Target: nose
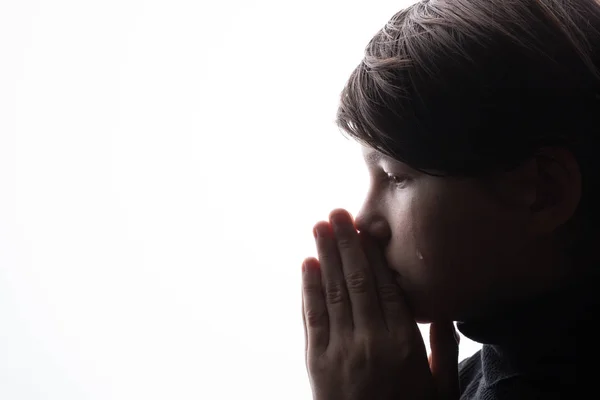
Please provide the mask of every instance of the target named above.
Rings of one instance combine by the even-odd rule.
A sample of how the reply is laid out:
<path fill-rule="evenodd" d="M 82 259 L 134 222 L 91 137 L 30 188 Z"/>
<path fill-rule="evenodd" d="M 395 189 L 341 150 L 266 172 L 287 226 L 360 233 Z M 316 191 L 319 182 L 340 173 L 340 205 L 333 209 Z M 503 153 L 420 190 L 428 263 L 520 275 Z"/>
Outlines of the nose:
<path fill-rule="evenodd" d="M 355 224 L 357 229 L 362 232 L 366 232 L 370 236 L 377 240 L 380 244 L 385 245 L 389 240 L 391 236 L 391 229 L 388 223 L 384 217 L 368 206 L 366 203 L 355 218 Z"/>

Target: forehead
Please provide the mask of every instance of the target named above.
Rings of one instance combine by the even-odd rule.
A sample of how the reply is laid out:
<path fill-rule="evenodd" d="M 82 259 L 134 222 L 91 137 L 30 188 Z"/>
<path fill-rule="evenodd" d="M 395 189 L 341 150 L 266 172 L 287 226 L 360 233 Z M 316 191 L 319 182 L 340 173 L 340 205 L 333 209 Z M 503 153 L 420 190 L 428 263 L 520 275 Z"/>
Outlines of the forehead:
<path fill-rule="evenodd" d="M 382 165 L 392 168 L 400 169 L 406 171 L 416 174 L 421 174 L 422 172 L 413 168 L 409 165 L 403 162 L 397 160 L 377 150 L 367 146 L 361 145 L 361 152 L 365 162 L 368 167 L 374 167 Z M 437 172 L 432 170 L 431 172 L 435 174 Z"/>

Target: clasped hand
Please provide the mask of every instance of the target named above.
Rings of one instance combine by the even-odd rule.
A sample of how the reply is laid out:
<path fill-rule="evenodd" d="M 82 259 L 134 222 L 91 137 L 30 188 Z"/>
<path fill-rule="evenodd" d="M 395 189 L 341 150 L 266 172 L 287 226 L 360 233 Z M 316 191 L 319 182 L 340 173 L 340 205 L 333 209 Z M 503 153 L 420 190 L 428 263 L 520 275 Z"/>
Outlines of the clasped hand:
<path fill-rule="evenodd" d="M 329 222 L 323 221 L 315 225 L 314 233 L 317 247 L 318 258 L 306 258 L 302 270 L 303 317 L 306 343 L 305 358 L 314 400 L 415 400 L 419 399 L 454 400 L 459 398 L 457 362 L 458 358 L 458 346 L 452 321 L 432 323 L 430 334 L 431 354 L 429 360 L 422 336 L 406 303 L 394 272 L 387 265 L 382 249 L 366 233 L 357 233 L 352 216 L 346 210 L 338 209 L 331 213 Z"/>

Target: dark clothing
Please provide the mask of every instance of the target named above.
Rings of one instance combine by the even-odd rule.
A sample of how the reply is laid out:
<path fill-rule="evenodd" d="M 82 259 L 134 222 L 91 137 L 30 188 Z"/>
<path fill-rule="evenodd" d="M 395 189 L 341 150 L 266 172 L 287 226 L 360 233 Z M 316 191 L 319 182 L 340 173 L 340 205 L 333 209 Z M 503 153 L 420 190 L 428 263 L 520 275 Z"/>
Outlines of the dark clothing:
<path fill-rule="evenodd" d="M 600 289 L 594 278 L 570 284 L 566 288 L 525 304 L 517 304 L 487 320 L 458 322 L 457 329 L 467 337 L 484 345 L 482 349 L 459 364 L 461 400 L 578 399 L 600 399 L 600 378 L 598 342 L 600 338 L 600 324 L 598 324 Z"/>

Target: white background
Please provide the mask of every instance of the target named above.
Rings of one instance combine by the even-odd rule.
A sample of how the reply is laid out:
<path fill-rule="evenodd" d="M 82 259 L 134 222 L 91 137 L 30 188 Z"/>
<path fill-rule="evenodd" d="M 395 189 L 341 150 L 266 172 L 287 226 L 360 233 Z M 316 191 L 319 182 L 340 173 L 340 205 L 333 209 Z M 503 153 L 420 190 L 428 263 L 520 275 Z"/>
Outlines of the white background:
<path fill-rule="evenodd" d="M 300 309 L 301 260 L 315 254 L 311 227 L 336 207 L 345 207 L 355 215 L 366 193 L 367 176 L 356 145 L 343 137 L 333 123 L 339 94 L 348 75 L 361 58 L 367 40 L 407 1 L 278 1 L 104 0 L 0 0 L 0 399 L 238 399 L 309 399 L 311 395 L 303 360 L 304 341 Z M 462 337 L 461 360 L 479 347 Z"/>

